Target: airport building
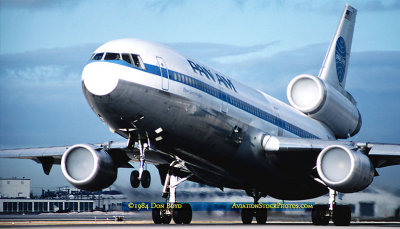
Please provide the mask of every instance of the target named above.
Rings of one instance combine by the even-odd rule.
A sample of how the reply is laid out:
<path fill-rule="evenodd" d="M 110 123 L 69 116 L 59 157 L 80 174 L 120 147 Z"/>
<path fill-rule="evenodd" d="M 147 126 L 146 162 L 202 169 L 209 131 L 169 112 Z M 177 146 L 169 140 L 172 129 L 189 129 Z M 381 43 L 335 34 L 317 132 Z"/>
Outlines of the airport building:
<path fill-rule="evenodd" d="M 93 210 L 94 202 L 93 200 L 73 200 L 51 199 L 0 199 L 0 213 L 32 213 L 55 212 L 65 212 L 72 211 L 76 212 L 91 211 Z"/>
<path fill-rule="evenodd" d="M 0 198 L 30 198 L 30 179 L 24 179 L 26 178 L 19 179 L 15 178 L 11 178 L 9 179 L 0 179 Z"/>
<path fill-rule="evenodd" d="M 57 192 L 43 192 L 41 198 L 31 198 L 30 193 L 30 179 L 25 179 L 12 178 L 8 179 L 0 179 L 0 213 L 30 213 L 53 212 L 60 212 L 73 211 L 77 212 L 88 211 L 92 211 L 95 207 L 95 201 L 92 195 L 73 195 L 78 193 L 83 194 L 80 192 L 74 193 L 73 191 L 65 190 L 60 190 Z"/>

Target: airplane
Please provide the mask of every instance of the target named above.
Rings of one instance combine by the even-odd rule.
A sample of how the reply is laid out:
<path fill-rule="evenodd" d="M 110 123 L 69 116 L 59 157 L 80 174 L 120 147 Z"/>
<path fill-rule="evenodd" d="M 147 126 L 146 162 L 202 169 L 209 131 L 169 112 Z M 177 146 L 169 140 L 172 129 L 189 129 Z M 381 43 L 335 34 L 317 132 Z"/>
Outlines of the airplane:
<path fill-rule="evenodd" d="M 247 86 L 226 75 L 160 44 L 137 39 L 121 39 L 108 42 L 96 49 L 82 72 L 82 90 L 88 103 L 99 119 L 105 123 L 111 131 L 125 138 L 125 142 L 109 142 L 102 144 L 80 144 L 69 146 L 22 149 L 5 149 L 0 151 L 0 157 L 32 159 L 41 164 L 45 174 L 49 174 L 53 164 L 59 164 L 66 179 L 77 188 L 90 191 L 100 190 L 112 185 L 117 178 L 118 168 L 132 168 L 131 162 L 139 162 L 139 169 L 132 171 L 130 181 L 132 188 L 149 188 L 151 177 L 145 163 L 156 165 L 163 185 L 162 195 L 170 207 L 152 208 L 152 218 L 155 224 L 167 224 L 171 222 L 189 224 L 192 218 L 192 207 L 187 203 L 177 205 L 176 194 L 177 186 L 187 180 L 220 188 L 243 189 L 258 205 L 260 198 L 268 196 L 284 200 L 302 200 L 318 197 L 329 193 L 328 205 L 314 205 L 312 212 L 312 223 L 316 225 L 328 225 L 331 219 L 335 225 L 349 225 L 351 220 L 350 207 L 336 203 L 337 192 L 350 193 L 361 191 L 370 185 L 379 168 L 400 164 L 400 145 L 348 141 L 344 140 L 358 133 L 362 125 L 362 119 L 354 98 L 345 88 L 352 40 L 357 10 L 350 5 L 346 5 L 318 76 L 303 74 L 296 76 L 289 84 L 287 89 L 288 105 L 261 91 Z M 244 224 L 251 224 L 254 217 L 259 225 L 267 222 L 267 209 L 242 208 L 241 219 Z"/>

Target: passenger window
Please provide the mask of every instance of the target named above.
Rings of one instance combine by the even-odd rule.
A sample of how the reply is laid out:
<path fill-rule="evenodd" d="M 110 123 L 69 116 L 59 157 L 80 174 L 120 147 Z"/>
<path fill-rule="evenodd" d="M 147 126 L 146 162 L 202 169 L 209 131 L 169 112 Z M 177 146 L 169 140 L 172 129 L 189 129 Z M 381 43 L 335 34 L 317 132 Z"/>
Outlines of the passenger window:
<path fill-rule="evenodd" d="M 98 54 L 94 54 L 91 59 L 92 60 L 101 60 L 104 54 L 105 53 L 96 53 Z"/>
<path fill-rule="evenodd" d="M 122 59 L 132 65 L 133 65 L 131 59 L 130 55 L 125 53 L 122 54 Z"/>
<path fill-rule="evenodd" d="M 104 56 L 104 60 L 121 60 L 120 54 L 118 53 L 106 53 L 105 58 Z"/>
<path fill-rule="evenodd" d="M 133 61 L 133 65 L 136 67 L 140 68 L 145 69 L 144 66 L 143 62 L 142 61 L 140 56 L 135 54 L 131 54 L 132 59 Z"/>

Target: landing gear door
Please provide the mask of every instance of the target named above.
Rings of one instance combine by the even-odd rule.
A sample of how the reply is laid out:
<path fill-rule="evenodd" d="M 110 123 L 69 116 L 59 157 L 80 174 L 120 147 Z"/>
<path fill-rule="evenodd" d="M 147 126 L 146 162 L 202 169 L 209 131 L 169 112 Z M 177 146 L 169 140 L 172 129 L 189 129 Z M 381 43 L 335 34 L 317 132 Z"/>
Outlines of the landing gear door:
<path fill-rule="evenodd" d="M 156 58 L 158 63 L 159 69 L 160 67 L 161 77 L 161 88 L 164 90 L 168 91 L 169 89 L 169 75 L 167 66 L 163 58 L 158 56 Z"/>

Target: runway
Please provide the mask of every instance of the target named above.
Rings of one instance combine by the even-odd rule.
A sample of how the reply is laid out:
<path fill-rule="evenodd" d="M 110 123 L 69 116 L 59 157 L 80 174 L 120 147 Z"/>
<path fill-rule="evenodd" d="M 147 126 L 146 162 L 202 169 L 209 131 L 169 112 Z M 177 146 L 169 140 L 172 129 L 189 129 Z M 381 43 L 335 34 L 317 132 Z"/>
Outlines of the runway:
<path fill-rule="evenodd" d="M 154 225 L 152 221 L 141 221 L 107 222 L 99 222 L 75 221 L 19 221 L 17 222 L 0 222 L 0 228 L 56 228 L 60 229 L 67 228 L 80 228 L 84 229 L 89 228 L 119 228 L 160 228 L 177 226 L 176 224 L 172 223 L 168 225 Z M 240 228 L 244 227 L 259 228 L 279 228 L 283 229 L 296 228 L 302 229 L 311 227 L 316 229 L 323 228 L 337 228 L 332 223 L 328 226 L 314 226 L 309 222 L 306 223 L 302 222 L 269 222 L 264 225 L 259 225 L 255 224 L 249 225 L 244 225 L 240 222 L 209 222 L 195 221 L 188 225 L 178 225 L 182 228 L 207 228 L 211 227 L 218 228 Z M 390 228 L 400 228 L 400 222 L 353 222 L 350 227 L 363 228 L 375 228 L 379 227 Z"/>
<path fill-rule="evenodd" d="M 172 222 L 168 225 L 154 225 L 151 219 L 151 215 L 144 213 L 126 213 L 122 212 L 100 213 L 77 214 L 72 213 L 66 214 L 51 213 L 34 215 L 0 215 L 0 228 L 56 228 L 60 229 L 67 228 L 141 228 L 156 228 L 178 226 Z M 253 228 L 297 228 L 336 228 L 332 223 L 328 226 L 313 226 L 308 218 L 300 217 L 295 218 L 293 217 L 288 218 L 270 217 L 265 225 L 257 225 L 254 220 L 252 225 L 243 225 L 237 216 L 226 217 L 221 215 L 220 217 L 215 215 L 197 214 L 190 225 L 178 225 L 182 228 L 206 228 L 210 227 L 219 228 L 240 228 L 249 226 Z M 393 228 L 400 228 L 400 221 L 363 221 L 361 222 L 352 222 L 350 227 L 365 228 L 374 228 L 378 227 Z M 115 216 L 123 217 L 123 221 L 115 221 Z"/>

